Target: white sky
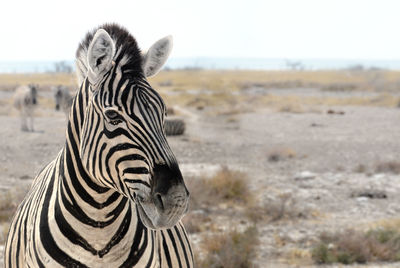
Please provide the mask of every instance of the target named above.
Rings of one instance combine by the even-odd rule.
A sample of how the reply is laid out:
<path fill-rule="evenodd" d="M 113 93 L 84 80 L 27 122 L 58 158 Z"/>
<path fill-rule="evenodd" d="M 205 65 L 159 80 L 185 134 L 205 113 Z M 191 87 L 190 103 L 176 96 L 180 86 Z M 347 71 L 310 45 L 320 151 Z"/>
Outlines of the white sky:
<path fill-rule="evenodd" d="M 75 0 L 8 0 L 2 2 L 0 18 L 0 61 L 55 60 L 68 60 L 73 59 L 78 44 L 87 31 L 105 22 L 116 22 L 126 27 L 137 39 L 140 47 L 144 49 L 163 36 L 170 34 L 174 35 L 174 44 L 173 57 L 202 57 L 311 58 L 382 59 L 400 59 L 400 1 L 396 0 L 230 0 L 154 0 L 99 0 L 95 1 Z"/>

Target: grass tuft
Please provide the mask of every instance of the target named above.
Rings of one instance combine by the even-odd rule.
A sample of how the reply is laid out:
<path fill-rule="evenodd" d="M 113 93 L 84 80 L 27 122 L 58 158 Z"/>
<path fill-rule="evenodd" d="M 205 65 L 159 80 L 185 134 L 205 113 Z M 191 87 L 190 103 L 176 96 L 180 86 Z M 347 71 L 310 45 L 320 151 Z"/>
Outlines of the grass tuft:
<path fill-rule="evenodd" d="M 25 196 L 28 189 L 27 187 L 16 187 L 10 189 L 4 193 L 0 194 L 0 222 L 9 222 L 14 214 L 18 206 Z"/>
<path fill-rule="evenodd" d="M 376 167 L 376 172 L 379 173 L 385 173 L 400 174 L 400 162 L 392 161 L 388 161 L 390 162 L 385 162 L 379 163 Z"/>
<path fill-rule="evenodd" d="M 196 267 L 212 267 L 235 268 L 240 268 L 255 267 L 253 261 L 256 256 L 256 248 L 259 243 L 258 235 L 258 231 L 256 227 L 252 226 L 247 228 L 243 233 L 236 230 L 207 236 L 202 241 L 201 246 L 204 253 L 202 258 L 198 257 L 196 261 Z"/>
<path fill-rule="evenodd" d="M 248 187 L 248 178 L 243 172 L 231 170 L 226 167 L 222 167 L 215 175 L 210 178 L 199 178 L 188 181 L 188 186 L 191 193 L 191 205 L 194 209 L 222 203 L 237 203 L 246 204 L 251 202 L 251 193 Z"/>
<path fill-rule="evenodd" d="M 300 208 L 293 197 L 289 194 L 282 194 L 275 200 L 271 200 L 262 205 L 251 205 L 246 211 L 246 215 L 250 221 L 254 223 L 265 222 L 275 222 L 283 220 L 291 220 L 296 219 L 307 218 L 311 215 L 310 211 L 304 208 Z"/>
<path fill-rule="evenodd" d="M 363 232 L 352 230 L 348 230 L 342 233 L 330 234 L 322 234 L 320 237 L 320 242 L 312 249 L 312 258 L 316 263 L 321 264 L 341 263 L 345 264 L 360 263 L 383 261 L 386 262 L 394 262 L 400 260 L 400 229 L 382 228 L 375 228 L 367 232 Z"/>

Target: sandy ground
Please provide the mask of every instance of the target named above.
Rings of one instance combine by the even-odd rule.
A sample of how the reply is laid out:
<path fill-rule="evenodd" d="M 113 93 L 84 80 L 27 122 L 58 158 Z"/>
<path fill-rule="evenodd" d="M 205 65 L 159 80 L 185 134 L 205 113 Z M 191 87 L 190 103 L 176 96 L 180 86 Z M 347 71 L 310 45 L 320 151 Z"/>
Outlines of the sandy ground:
<path fill-rule="evenodd" d="M 291 195 L 291 205 L 302 211 L 313 211 L 313 216 L 275 223 L 259 225 L 261 242 L 257 263 L 261 267 L 304 267 L 310 264 L 292 264 L 287 258 L 288 252 L 299 247 L 310 248 L 310 244 L 323 231 L 344 230 L 351 227 L 366 228 L 380 219 L 398 218 L 400 211 L 400 176 L 375 172 L 376 165 L 383 162 L 400 160 L 400 108 L 360 107 L 318 107 L 311 113 L 286 113 L 273 111 L 265 107 L 250 113 L 213 116 L 206 110 L 200 111 L 187 108 L 184 116 L 187 124 L 187 130 L 184 136 L 169 137 L 169 142 L 179 161 L 184 176 L 190 179 L 196 176 L 205 176 L 224 166 L 242 171 L 248 175 L 250 187 L 254 192 L 260 204 L 267 203 L 283 194 Z M 64 115 L 48 109 L 42 109 L 35 121 L 35 132 L 20 132 L 18 116 L 0 115 L 0 193 L 10 188 L 29 184 L 36 173 L 48 162 L 53 159 L 64 143 L 66 121 Z M 376 199 L 352 197 L 353 193 L 365 190 L 381 190 L 388 196 L 384 199 Z M 274 151 L 283 152 L 291 151 L 294 157 L 275 161 L 268 161 Z M 400 263 L 395 264 L 370 264 L 368 267 L 400 267 Z M 327 114 L 329 108 L 345 114 Z M 355 172 L 359 165 L 365 165 L 363 172 Z M 278 244 L 277 238 L 287 242 Z"/>

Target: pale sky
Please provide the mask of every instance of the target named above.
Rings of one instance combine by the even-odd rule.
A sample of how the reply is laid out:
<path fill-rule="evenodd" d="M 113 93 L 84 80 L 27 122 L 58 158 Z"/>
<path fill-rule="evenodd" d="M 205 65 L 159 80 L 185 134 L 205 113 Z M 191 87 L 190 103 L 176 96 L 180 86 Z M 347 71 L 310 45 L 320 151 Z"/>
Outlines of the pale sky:
<path fill-rule="evenodd" d="M 54 0 L 9 0 L 2 2 L 0 21 L 0 61 L 59 60 L 73 60 L 78 43 L 84 36 L 86 32 L 105 22 L 116 22 L 127 28 L 136 38 L 141 48 L 145 49 L 161 37 L 171 34 L 174 38 L 174 48 L 171 57 L 221 57 L 274 58 L 318 58 L 341 59 L 400 59 L 400 1 L 396 0 L 248 0 L 241 1 L 229 0 L 159 0 L 155 1 L 147 0 L 99 0 L 95 1 L 75 0 L 60 1 Z"/>

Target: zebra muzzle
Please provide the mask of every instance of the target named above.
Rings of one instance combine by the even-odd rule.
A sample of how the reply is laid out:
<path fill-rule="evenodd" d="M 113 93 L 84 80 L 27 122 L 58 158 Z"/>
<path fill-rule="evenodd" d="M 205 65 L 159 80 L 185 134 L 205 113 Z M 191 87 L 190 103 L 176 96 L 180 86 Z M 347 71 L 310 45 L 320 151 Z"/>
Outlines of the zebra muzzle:
<path fill-rule="evenodd" d="M 179 168 L 172 170 L 166 166 L 159 166 L 154 169 L 152 189 L 150 195 L 146 198 L 138 198 L 138 209 L 143 223 L 148 227 L 153 229 L 164 228 L 168 228 L 172 227 L 184 216 L 188 209 L 189 197 L 189 193 L 183 181 Z"/>

